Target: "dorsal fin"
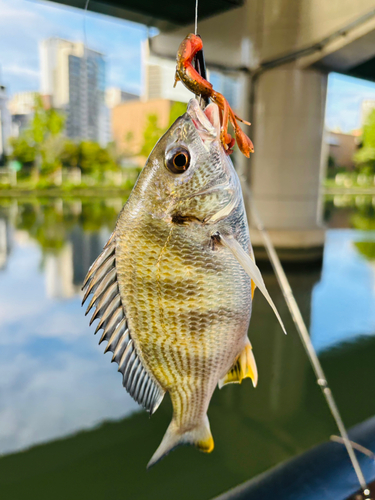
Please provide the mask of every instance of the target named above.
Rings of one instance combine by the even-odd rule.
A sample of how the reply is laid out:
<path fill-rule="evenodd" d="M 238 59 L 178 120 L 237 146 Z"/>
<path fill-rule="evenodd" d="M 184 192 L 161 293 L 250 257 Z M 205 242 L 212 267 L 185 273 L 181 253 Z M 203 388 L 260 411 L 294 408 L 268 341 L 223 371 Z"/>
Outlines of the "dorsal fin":
<path fill-rule="evenodd" d="M 123 376 L 123 385 L 129 394 L 151 414 L 155 412 L 164 397 L 165 392 L 162 388 L 146 369 L 137 353 L 136 347 L 130 333 L 124 307 L 122 303 L 117 280 L 116 257 L 116 244 L 115 235 L 113 232 L 102 252 L 91 266 L 84 281 L 83 288 L 84 294 L 82 306 L 92 293 L 91 300 L 87 309 L 86 314 L 94 307 L 96 308 L 92 316 L 90 324 L 96 319 L 100 319 L 95 332 L 104 329 L 99 344 L 104 340 L 108 341 L 105 352 L 109 351 L 113 353 L 112 362 L 118 363 L 118 370 Z"/>

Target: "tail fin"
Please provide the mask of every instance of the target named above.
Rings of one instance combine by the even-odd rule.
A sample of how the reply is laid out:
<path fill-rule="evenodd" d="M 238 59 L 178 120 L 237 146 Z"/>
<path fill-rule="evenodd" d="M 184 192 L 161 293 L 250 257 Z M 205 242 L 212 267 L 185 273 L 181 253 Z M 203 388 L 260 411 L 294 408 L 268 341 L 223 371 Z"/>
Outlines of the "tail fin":
<path fill-rule="evenodd" d="M 192 429 L 186 432 L 181 432 L 173 420 L 169 426 L 165 434 L 161 443 L 148 464 L 147 469 L 154 465 L 176 447 L 183 444 L 194 444 L 199 449 L 204 452 L 209 453 L 214 449 L 214 442 L 211 434 L 209 422 L 207 416 L 205 416 L 201 423 Z"/>

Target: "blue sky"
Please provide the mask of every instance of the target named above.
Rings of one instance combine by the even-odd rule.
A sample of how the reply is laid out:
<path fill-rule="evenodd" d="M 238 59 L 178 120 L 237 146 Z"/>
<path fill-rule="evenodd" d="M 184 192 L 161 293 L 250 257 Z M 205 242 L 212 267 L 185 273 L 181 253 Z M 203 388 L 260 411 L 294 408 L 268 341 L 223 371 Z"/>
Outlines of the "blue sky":
<path fill-rule="evenodd" d="M 83 40 L 83 11 L 39 0 L 0 0 L 0 62 L 2 82 L 7 85 L 10 96 L 16 92 L 39 89 L 39 54 L 38 47 L 40 41 L 51 36 L 56 36 L 73 40 Z M 121 87 L 125 90 L 139 93 L 141 89 L 141 41 L 147 37 L 147 30 L 144 26 L 88 12 L 86 18 L 86 30 L 88 46 L 105 54 L 107 63 L 107 85 Z M 375 84 L 337 74 L 331 74 L 329 78 L 326 120 L 328 128 L 338 128 L 346 132 L 360 127 L 360 111 L 362 99 L 375 99 Z"/>
<path fill-rule="evenodd" d="M 327 94 L 326 117 L 326 124 L 329 129 L 340 128 L 344 133 L 354 129 L 360 128 L 361 124 L 361 105 L 363 100 L 368 99 L 375 99 L 375 83 L 334 73 L 329 75 Z"/>
<path fill-rule="evenodd" d="M 22 91 L 39 90 L 39 42 L 44 39 L 53 36 L 74 40 L 83 40 L 83 10 L 57 5 L 53 3 L 35 0 L 0 0 L 0 54 L 1 80 L 7 86 L 10 94 Z M 144 26 L 88 12 L 86 16 L 86 28 L 87 46 L 106 54 L 107 68 L 107 86 L 119 86 L 128 91 L 139 92 L 141 76 L 140 62 L 141 54 L 141 41 L 147 37 L 147 30 Z"/>

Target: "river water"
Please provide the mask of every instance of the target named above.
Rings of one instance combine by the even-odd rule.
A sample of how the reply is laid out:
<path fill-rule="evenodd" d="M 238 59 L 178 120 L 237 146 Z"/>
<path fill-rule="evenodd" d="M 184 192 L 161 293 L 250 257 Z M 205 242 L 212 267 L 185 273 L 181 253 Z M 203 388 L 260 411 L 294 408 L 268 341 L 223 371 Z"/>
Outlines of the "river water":
<path fill-rule="evenodd" d="M 171 417 L 171 407 L 166 401 L 150 421 L 122 388 L 121 377 L 89 327 L 81 305 L 81 284 L 87 270 L 112 231 L 124 199 L 46 199 L 0 200 L 0 455 L 0 488 L 7 491 L 6 499 L 31 498 L 102 498 L 111 493 L 133 499 L 208 499 L 328 438 L 336 429 L 313 375 L 271 269 L 266 264 L 262 269 L 267 286 L 283 318 L 289 334 L 283 335 L 271 310 L 260 294 L 256 294 L 249 334 L 259 368 L 259 385 L 255 390 L 248 379 L 240 386 L 230 386 L 215 392 L 209 411 L 209 415 L 216 448 L 210 456 L 182 447 L 146 474 L 145 466 L 161 439 Z M 322 263 L 286 267 L 287 274 L 346 423 L 349 427 L 375 414 L 375 230 L 374 200 L 370 197 L 351 198 L 326 199 L 325 214 L 328 226 Z M 51 472 L 52 463 L 60 464 Z"/>

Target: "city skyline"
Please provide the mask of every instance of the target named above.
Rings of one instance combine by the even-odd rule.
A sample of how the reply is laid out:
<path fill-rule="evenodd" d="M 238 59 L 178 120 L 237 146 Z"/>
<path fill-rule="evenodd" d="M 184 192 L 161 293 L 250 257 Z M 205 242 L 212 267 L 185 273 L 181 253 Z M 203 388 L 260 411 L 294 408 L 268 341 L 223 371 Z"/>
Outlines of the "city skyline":
<path fill-rule="evenodd" d="M 40 67 L 38 45 L 44 38 L 55 37 L 84 42 L 84 18 L 82 10 L 60 6 L 40 0 L 0 0 L 0 82 L 7 87 L 7 92 L 9 99 L 17 92 L 40 90 Z M 107 87 L 118 87 L 125 91 L 138 95 L 142 93 L 141 44 L 147 37 L 147 27 L 134 23 L 88 12 L 86 16 L 86 45 L 91 49 L 105 54 L 107 66 Z M 375 83 L 333 73 L 329 75 L 326 115 L 326 124 L 329 129 L 339 129 L 345 133 L 361 127 L 361 104 L 363 100 L 375 99 Z"/>
<path fill-rule="evenodd" d="M 81 10 L 68 7 L 58 6 L 49 2 L 29 0 L 0 0 L 0 82 L 6 86 L 10 97 L 18 92 L 40 90 L 40 74 L 39 45 L 42 40 L 52 37 L 56 37 L 77 42 L 85 42 L 90 49 L 105 54 L 108 68 L 108 87 L 119 87 L 129 92 L 139 94 L 141 86 L 141 70 L 140 66 L 141 52 L 141 41 L 147 38 L 147 28 L 141 25 L 93 13 L 87 12 L 85 23 L 86 27 L 86 40 L 84 40 L 84 17 Z"/>
<path fill-rule="evenodd" d="M 74 139 L 88 139 L 96 141 L 105 146 L 111 139 L 109 111 L 105 104 L 105 94 L 106 66 L 103 54 L 90 49 L 81 42 L 74 42 L 55 37 L 51 37 L 40 42 L 41 76 L 41 91 L 42 95 L 50 96 L 53 107 L 62 111 L 66 116 L 65 128 L 67 137 Z"/>

